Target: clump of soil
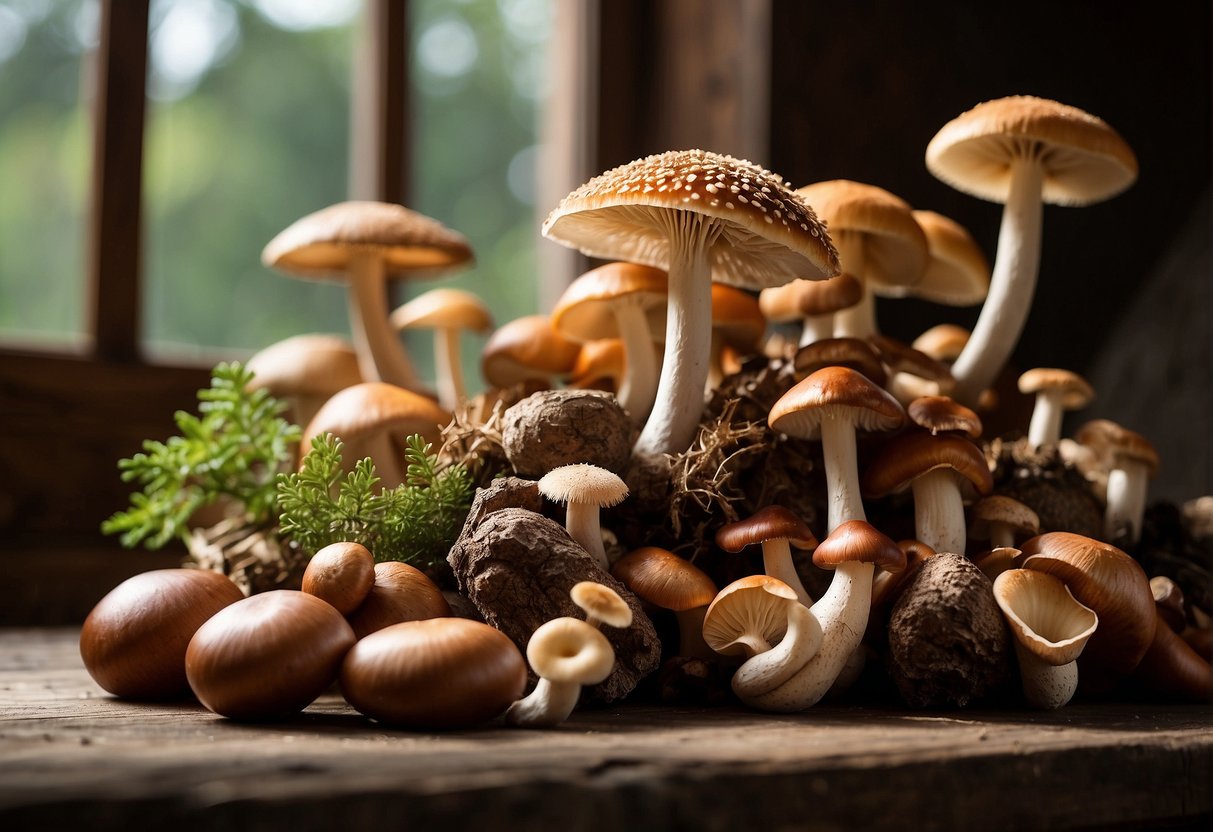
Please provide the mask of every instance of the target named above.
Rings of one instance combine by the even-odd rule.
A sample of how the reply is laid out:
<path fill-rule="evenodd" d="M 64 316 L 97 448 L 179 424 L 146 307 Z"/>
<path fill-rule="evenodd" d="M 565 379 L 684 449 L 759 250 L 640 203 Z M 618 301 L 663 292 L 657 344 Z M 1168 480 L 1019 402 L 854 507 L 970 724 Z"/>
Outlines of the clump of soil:
<path fill-rule="evenodd" d="M 613 395 L 602 391 L 565 389 L 537 392 L 507 409 L 503 415 L 501 435 L 505 454 L 517 475 L 538 479 L 555 468 L 574 463 L 588 463 L 622 475 L 629 463 L 635 428 Z"/>

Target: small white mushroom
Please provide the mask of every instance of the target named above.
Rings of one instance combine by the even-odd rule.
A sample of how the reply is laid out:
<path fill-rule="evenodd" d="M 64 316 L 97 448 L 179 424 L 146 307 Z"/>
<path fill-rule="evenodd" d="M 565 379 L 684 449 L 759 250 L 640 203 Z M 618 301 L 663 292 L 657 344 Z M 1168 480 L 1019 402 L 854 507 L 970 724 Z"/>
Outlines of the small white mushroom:
<path fill-rule="evenodd" d="M 556 726 L 567 719 L 577 704 L 582 686 L 600 683 L 609 676 L 614 666 L 615 656 L 612 646 L 598 629 L 576 618 L 562 617 L 547 622 L 536 629 L 528 642 L 526 653 L 531 668 L 540 678 L 534 690 L 524 698 L 513 703 L 505 714 L 506 723 L 517 726 L 539 728 Z"/>
<path fill-rule="evenodd" d="M 628 488 L 620 477 L 608 470 L 584 462 L 555 468 L 538 481 L 539 492 L 549 500 L 567 505 L 565 526 L 571 537 L 596 558 L 604 572 L 611 568 L 605 552 L 600 524 L 600 508 L 614 506 L 628 495 Z"/>

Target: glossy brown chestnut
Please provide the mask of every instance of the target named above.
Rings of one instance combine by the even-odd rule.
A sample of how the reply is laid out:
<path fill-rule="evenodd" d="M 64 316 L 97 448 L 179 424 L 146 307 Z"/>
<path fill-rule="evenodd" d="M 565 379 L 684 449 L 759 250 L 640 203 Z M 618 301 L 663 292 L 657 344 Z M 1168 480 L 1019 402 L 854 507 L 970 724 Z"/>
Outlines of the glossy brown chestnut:
<path fill-rule="evenodd" d="M 348 618 L 358 638 L 362 638 L 378 630 L 402 622 L 450 616 L 450 607 L 436 584 L 417 568 L 400 562 L 390 561 L 375 564 L 373 585 L 363 602 Z"/>
<path fill-rule="evenodd" d="M 227 608 L 200 627 L 187 648 L 185 663 L 189 684 L 202 704 L 217 714 L 236 719 L 274 719 L 298 712 L 315 700 L 335 678 L 346 653 L 355 642 L 354 632 L 333 606 L 312 595 L 294 590 L 275 590 L 249 597 Z"/>
<path fill-rule="evenodd" d="M 243 597 L 241 591 L 229 578 L 216 572 L 194 569 L 165 569 L 147 572 L 132 577 L 117 586 L 98 602 L 85 621 L 80 638 L 80 652 L 86 669 L 97 684 L 110 693 L 123 698 L 155 700 L 182 697 L 189 693 L 185 669 L 186 649 L 196 630 L 214 614 Z"/>
<path fill-rule="evenodd" d="M 446 729 L 472 726 L 500 715 L 523 694 L 528 670 L 520 651 L 506 635 L 486 624 L 458 618 L 437 618 L 395 624 L 363 638 L 347 654 L 340 674 L 341 688 L 348 702 L 363 714 L 390 725 L 426 729 Z"/>
<path fill-rule="evenodd" d="M 375 562 L 372 554 L 367 548 L 356 542 L 338 542 L 322 548 L 309 561 L 302 578 L 302 591 L 327 601 L 343 615 L 349 615 L 364 601 L 375 581 Z"/>

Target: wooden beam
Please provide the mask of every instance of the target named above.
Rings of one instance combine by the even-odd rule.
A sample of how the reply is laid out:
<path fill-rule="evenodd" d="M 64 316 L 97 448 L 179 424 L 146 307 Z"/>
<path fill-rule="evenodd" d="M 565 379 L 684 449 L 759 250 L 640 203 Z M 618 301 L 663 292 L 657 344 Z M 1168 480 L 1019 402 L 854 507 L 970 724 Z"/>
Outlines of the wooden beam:
<path fill-rule="evenodd" d="M 136 361 L 140 354 L 142 247 L 141 222 L 141 197 L 149 0 L 102 0 L 93 112 L 94 155 L 87 255 L 87 277 L 90 300 L 90 331 L 95 357 L 117 361 Z"/>
<path fill-rule="evenodd" d="M 409 196 L 409 164 L 410 158 L 408 53 L 409 49 L 408 0 L 369 0 L 365 4 L 363 24 L 355 60 L 355 76 L 351 110 L 351 132 L 350 195 L 354 198 L 407 204 Z"/>

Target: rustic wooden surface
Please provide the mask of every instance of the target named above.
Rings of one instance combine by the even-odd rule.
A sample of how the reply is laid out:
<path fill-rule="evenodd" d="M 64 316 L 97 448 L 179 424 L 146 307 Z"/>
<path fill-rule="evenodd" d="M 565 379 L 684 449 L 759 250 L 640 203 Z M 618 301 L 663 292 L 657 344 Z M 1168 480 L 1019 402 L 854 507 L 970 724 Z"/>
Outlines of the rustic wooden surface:
<path fill-rule="evenodd" d="M 0 829 L 342 830 L 398 828 L 615 830 L 624 829 L 1018 829 L 1124 827 L 1207 829 L 1213 807 L 1213 718 L 1208 707 L 1080 704 L 1051 714 L 966 711 L 929 713 L 832 706 L 793 716 L 773 716 L 732 709 L 700 710 L 631 706 L 581 713 L 552 731 L 508 730 L 496 725 L 475 731 L 435 734 L 388 731 L 358 716 L 335 695 L 327 695 L 293 721 L 267 725 L 238 724 L 216 717 L 195 704 L 155 705 L 114 701 L 94 685 L 80 666 L 74 629 L 0 629 Z"/>

